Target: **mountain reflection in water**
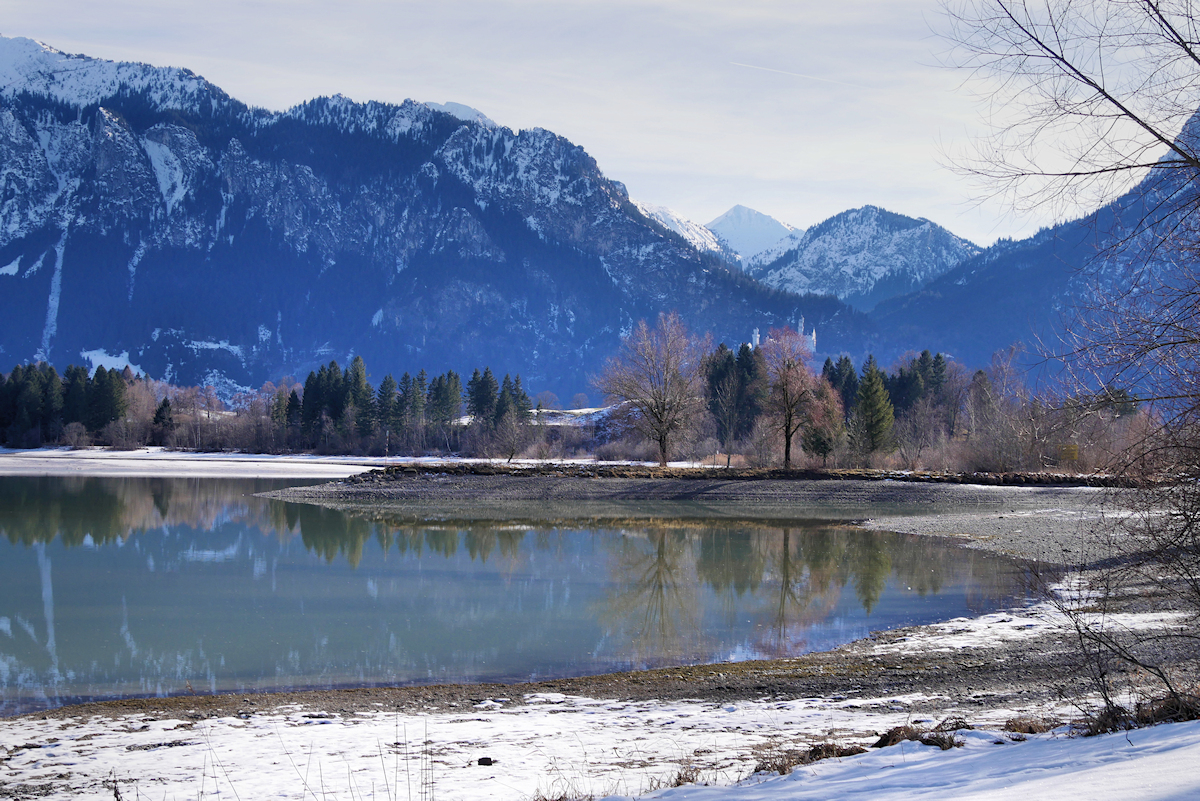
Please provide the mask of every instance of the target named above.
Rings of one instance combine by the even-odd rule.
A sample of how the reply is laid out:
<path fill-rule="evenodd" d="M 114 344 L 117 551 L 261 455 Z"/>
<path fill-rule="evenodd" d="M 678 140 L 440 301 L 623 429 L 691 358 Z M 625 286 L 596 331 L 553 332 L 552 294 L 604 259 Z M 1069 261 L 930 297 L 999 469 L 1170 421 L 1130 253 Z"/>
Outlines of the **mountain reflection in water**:
<path fill-rule="evenodd" d="M 1019 598 L 1020 565 L 988 554 L 951 547 L 938 540 L 862 530 L 837 522 L 713 516 L 709 510 L 656 508 L 648 518 L 631 502 L 579 520 L 550 509 L 545 518 L 457 516 L 454 509 L 344 512 L 252 496 L 290 482 L 189 479 L 0 478 L 0 714 L 14 714 L 85 698 L 442 681 L 517 680 L 686 663 L 784 656 L 828 648 L 876 630 L 987 611 Z"/>

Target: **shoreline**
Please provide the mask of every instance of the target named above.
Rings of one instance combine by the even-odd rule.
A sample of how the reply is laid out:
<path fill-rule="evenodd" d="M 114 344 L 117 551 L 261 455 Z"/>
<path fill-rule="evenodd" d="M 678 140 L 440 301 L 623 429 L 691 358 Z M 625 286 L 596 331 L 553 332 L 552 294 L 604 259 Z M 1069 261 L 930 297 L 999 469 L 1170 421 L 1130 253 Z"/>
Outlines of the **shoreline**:
<path fill-rule="evenodd" d="M 840 520 L 870 529 L 950 538 L 959 544 L 1057 566 L 1077 566 L 1088 561 L 1097 544 L 1089 528 L 1104 515 L 1104 505 L 1124 490 L 1070 485 L 990 485 L 853 478 L 723 480 L 719 478 L 625 478 L 529 475 L 522 476 L 410 471 L 381 482 L 345 481 L 265 492 L 261 496 L 283 501 L 314 504 L 369 518 L 411 521 L 430 518 L 444 521 L 494 519 L 510 521 L 541 519 L 598 523 L 667 518 L 675 519 L 732 518 L 776 523 L 789 520 Z"/>
<path fill-rule="evenodd" d="M 15 748 L 0 747 L 0 787 L 11 778 L 14 797 L 63 798 L 114 791 L 192 796 L 198 778 L 249 798 L 259 791 L 300 799 L 315 792 L 299 767 L 315 762 L 336 797 L 368 797 L 354 775 L 371 776 L 372 785 L 416 769 L 442 792 L 463 798 L 640 795 L 671 785 L 680 775 L 724 787 L 749 778 L 757 766 L 821 743 L 869 746 L 890 727 L 960 719 L 979 729 L 980 747 L 990 747 L 1010 720 L 1078 719 L 1075 703 L 1090 698 L 1068 626 L 1045 602 L 982 615 L 875 633 L 831 650 L 766 661 L 729 662 L 505 684 L 435 684 L 122 699 L 67 706 L 0 720 L 0 732 Z M 726 517 L 782 522 L 792 519 L 850 519 L 867 528 L 949 538 L 962 545 L 1038 561 L 1048 568 L 1085 564 L 1093 545 L 1088 535 L 1111 491 L 1085 487 L 1000 486 L 845 479 L 819 481 L 532 477 L 454 475 L 434 470 L 407 474 L 388 491 L 347 481 L 263 493 L 268 497 L 327 506 L 366 517 L 518 520 L 549 509 L 566 522 Z M 895 769 L 934 748 L 915 752 L 883 748 L 862 756 Z M 1170 625 L 1169 617 L 1132 608 L 1124 614 L 1138 625 Z M 835 759 L 823 769 L 860 763 Z M 1052 735 L 1012 735 L 1012 742 Z"/>
<path fill-rule="evenodd" d="M 1050 572 L 1072 562 L 1068 556 L 1087 552 L 1086 527 L 1098 518 L 1097 503 L 1105 496 L 1101 490 L 1079 487 L 1005 487 L 853 480 L 823 481 L 738 481 L 731 487 L 724 482 L 687 481 L 702 491 L 688 500 L 673 500 L 672 480 L 626 479 L 581 479 L 428 475 L 398 482 L 393 493 L 340 481 L 261 493 L 264 497 L 326 506 L 350 514 L 395 520 L 546 520 L 548 513 L 564 524 L 592 523 L 625 524 L 654 519 L 742 519 L 771 524 L 802 519 L 850 520 L 864 528 L 945 538 L 963 546 L 991 551 L 1042 564 Z M 994 696 L 1052 699 L 1049 688 L 1065 653 L 1059 641 L 1043 641 L 1024 635 L 983 656 L 963 660 L 936 653 L 914 652 L 906 656 L 914 669 L 881 666 L 872 653 L 886 643 L 916 642 L 945 623 L 881 631 L 831 650 L 772 660 L 706 664 L 502 684 L 433 684 L 351 687 L 273 692 L 116 699 L 81 703 L 15 717 L 61 718 L 81 714 L 162 714 L 195 709 L 210 717 L 244 713 L 246 697 L 259 709 L 289 706 L 353 708 L 384 703 L 392 708 L 416 709 L 436 698 L 442 703 L 462 702 L 482 693 L 556 693 L 604 698 L 746 700 L 765 691 L 809 695 L 844 692 L 848 685 L 872 693 L 937 691 L 953 698 L 972 688 L 987 687 Z M 516 480 L 525 484 L 525 494 L 548 496 L 553 500 L 496 500 Z M 1011 660 L 1022 661 L 1025 679 L 1013 685 L 1013 675 L 995 667 Z M 997 613 L 1002 617 L 1025 614 L 1026 607 Z M 891 514 L 877 514 L 886 504 Z"/>

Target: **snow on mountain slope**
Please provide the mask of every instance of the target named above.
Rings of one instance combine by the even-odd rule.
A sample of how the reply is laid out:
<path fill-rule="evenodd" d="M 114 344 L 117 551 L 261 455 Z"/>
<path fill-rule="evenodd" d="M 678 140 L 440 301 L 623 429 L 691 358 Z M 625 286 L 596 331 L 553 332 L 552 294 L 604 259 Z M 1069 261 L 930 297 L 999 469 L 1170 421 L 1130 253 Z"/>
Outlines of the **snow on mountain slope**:
<path fill-rule="evenodd" d="M 463 121 L 479 123 L 487 128 L 499 128 L 498 124 L 482 112 L 469 106 L 457 102 L 437 103 L 425 101 L 424 105 L 437 111 L 450 114 Z"/>
<path fill-rule="evenodd" d="M 830 294 L 862 310 L 869 310 L 882 300 L 915 290 L 980 252 L 980 248 L 925 219 L 915 219 L 871 206 L 840 213 L 779 245 L 787 249 L 767 262 L 756 258 L 747 271 L 770 286 L 800 293 Z"/>
<path fill-rule="evenodd" d="M 116 62 L 64 53 L 42 43 L 26 38 L 0 38 L 0 96 L 10 97 L 19 92 L 26 92 L 78 106 L 91 105 L 111 96 L 123 89 L 146 93 L 162 107 L 195 110 L 205 100 L 228 100 L 227 96 L 202 78 L 185 69 L 153 67 L 145 64 Z"/>
<path fill-rule="evenodd" d="M 583 148 L 550 131 L 534 128 L 517 132 L 409 100 L 401 104 L 355 101 L 340 95 L 316 98 L 279 113 L 250 108 L 189 72 L 71 56 L 30 41 L 0 38 L 0 283 L 0 355 L 13 359 L 46 358 L 64 366 L 90 352 L 125 353 L 153 377 L 218 386 L 253 386 L 357 353 L 382 372 L 492 367 L 568 394 L 582 389 L 633 322 L 676 309 L 691 327 L 734 341 L 756 326 L 766 328 L 804 315 L 832 343 L 869 323 L 834 299 L 780 295 L 711 256 L 715 238 L 702 228 L 663 214 L 650 221 Z"/>
<path fill-rule="evenodd" d="M 746 262 L 756 255 L 774 245 L 795 231 L 793 227 L 757 211 L 741 205 L 736 205 L 706 225 L 707 229 L 715 233 Z"/>
<path fill-rule="evenodd" d="M 662 225 L 669 230 L 681 236 L 699 250 L 725 255 L 730 255 L 728 250 L 719 240 L 716 234 L 708 228 L 683 217 L 671 209 L 664 206 L 656 206 L 632 200 L 635 207 L 648 218 Z"/>

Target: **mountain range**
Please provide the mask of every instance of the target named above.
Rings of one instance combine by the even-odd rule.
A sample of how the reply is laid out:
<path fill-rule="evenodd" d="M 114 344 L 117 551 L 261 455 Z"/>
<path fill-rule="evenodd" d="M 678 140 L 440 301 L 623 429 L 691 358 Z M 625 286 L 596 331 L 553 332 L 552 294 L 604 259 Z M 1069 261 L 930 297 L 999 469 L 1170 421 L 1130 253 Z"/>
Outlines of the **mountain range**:
<path fill-rule="evenodd" d="M 873 206 L 866 206 L 836 215 L 807 230 L 795 232 L 751 259 L 746 272 L 770 286 L 793 292 L 817 292 L 834 295 L 858 309 L 868 311 L 881 301 L 917 290 L 965 260 L 982 252 L 978 246 L 925 219 L 915 219 Z"/>
<path fill-rule="evenodd" d="M 8 360 L 46 359 L 55 362 L 128 363 L 156 378 L 212 384 L 226 392 L 361 354 L 374 373 L 490 367 L 497 372 L 521 372 L 528 387 L 568 393 L 584 389 L 636 320 L 677 309 L 691 327 L 730 342 L 747 341 L 753 329 L 810 321 L 833 348 L 852 348 L 871 327 L 866 317 L 831 297 L 775 290 L 744 275 L 719 251 L 699 249 L 667 219 L 631 202 L 623 185 L 606 177 L 584 149 L 544 129 L 513 131 L 463 109 L 318 98 L 280 113 L 248 107 L 188 70 L 106 61 L 63 53 L 27 39 L 0 39 L 0 343 Z"/>
<path fill-rule="evenodd" d="M 734 345 L 775 326 L 803 324 L 818 334 L 818 358 L 847 352 L 857 360 L 873 351 L 884 365 L 908 349 L 937 349 L 975 367 L 1011 343 L 1052 336 L 1073 304 L 1088 297 L 1084 272 L 1106 248 L 1110 229 L 1156 189 L 1146 184 L 1085 219 L 983 249 L 930 222 L 865 205 L 800 231 L 739 205 L 704 227 L 664 208 L 637 202 L 579 146 L 545 129 L 513 131 L 460 104 L 354 102 L 342 96 L 318 98 L 279 113 L 245 106 L 191 71 L 71 56 L 31 40 L 0 38 L 0 359 L 132 366 L 158 379 L 215 385 L 224 394 L 361 354 L 377 382 L 385 372 L 482 368 L 522 374 L 527 388 L 569 394 L 590 389 L 589 381 L 637 320 L 675 309 L 692 329 Z"/>

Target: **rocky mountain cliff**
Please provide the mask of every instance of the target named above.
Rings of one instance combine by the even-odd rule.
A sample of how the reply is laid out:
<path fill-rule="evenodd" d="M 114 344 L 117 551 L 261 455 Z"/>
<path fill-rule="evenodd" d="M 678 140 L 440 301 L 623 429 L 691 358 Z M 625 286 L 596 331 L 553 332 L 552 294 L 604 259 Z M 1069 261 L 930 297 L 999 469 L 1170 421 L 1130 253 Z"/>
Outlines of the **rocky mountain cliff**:
<path fill-rule="evenodd" d="M 410 101 L 397 105 L 323 97 L 279 113 L 246 107 L 192 72 L 67 55 L 30 40 L 0 40 L 0 359 L 132 364 L 153 377 L 233 389 L 290 374 L 301 376 L 318 363 L 362 354 L 377 381 L 384 372 L 466 370 L 478 365 L 524 374 L 527 388 L 578 392 L 636 320 L 676 308 L 692 327 L 731 343 L 747 340 L 752 330 L 806 319 L 828 350 L 853 349 L 871 327 L 868 319 L 835 300 L 764 287 L 637 208 L 620 183 L 607 179 L 584 149 L 546 130 L 511 131 L 487 120 Z"/>

